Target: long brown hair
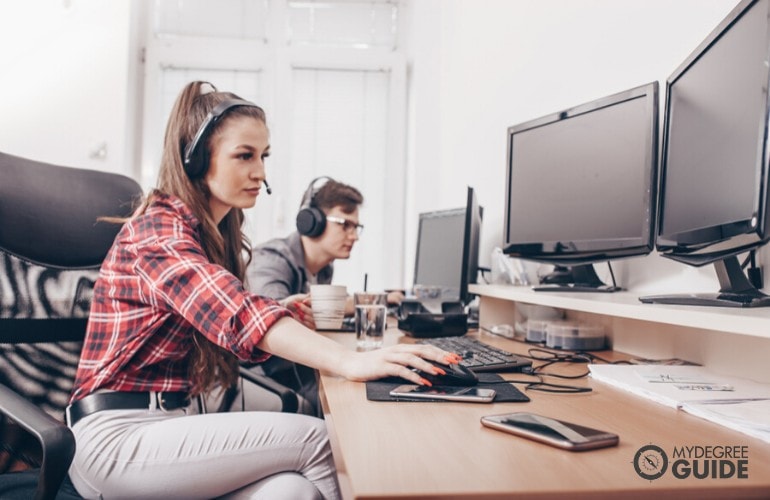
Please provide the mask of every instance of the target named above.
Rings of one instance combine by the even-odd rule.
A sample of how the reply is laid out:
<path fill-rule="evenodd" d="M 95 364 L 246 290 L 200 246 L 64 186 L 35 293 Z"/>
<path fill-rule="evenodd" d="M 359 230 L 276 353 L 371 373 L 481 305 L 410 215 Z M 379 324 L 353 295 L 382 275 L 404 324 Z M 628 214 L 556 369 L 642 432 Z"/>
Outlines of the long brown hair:
<path fill-rule="evenodd" d="M 251 257 L 250 242 L 241 229 L 244 218 L 242 209 L 233 208 L 217 225 L 209 211 L 210 192 L 203 175 L 192 180 L 184 170 L 183 157 L 185 149 L 192 140 L 208 113 L 218 104 L 226 100 L 241 98 L 231 93 L 219 92 L 208 82 L 195 81 L 186 85 L 175 102 L 167 125 L 157 187 L 146 197 L 136 214 L 143 213 L 154 197 L 160 193 L 174 195 L 183 201 L 201 223 L 200 230 L 202 246 L 210 261 L 223 266 L 243 282 L 246 268 Z M 210 341 L 197 331 L 194 335 L 194 347 L 190 361 L 189 374 L 192 385 L 191 394 L 200 394 L 215 385 L 229 386 L 236 382 L 238 370 L 237 358 L 233 354 Z M 210 151 L 213 141 L 223 124 L 234 117 L 251 117 L 266 123 L 265 111 L 255 106 L 238 106 L 228 110 L 226 116 L 216 124 L 206 143 L 199 145 Z"/>

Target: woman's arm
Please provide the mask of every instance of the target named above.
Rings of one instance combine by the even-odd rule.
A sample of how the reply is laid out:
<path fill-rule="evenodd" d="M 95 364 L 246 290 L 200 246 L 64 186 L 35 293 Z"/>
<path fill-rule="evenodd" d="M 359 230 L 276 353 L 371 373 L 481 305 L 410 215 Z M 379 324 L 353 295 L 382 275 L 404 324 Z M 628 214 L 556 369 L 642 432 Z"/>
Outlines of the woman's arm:
<path fill-rule="evenodd" d="M 355 352 L 334 341 L 316 333 L 291 318 L 282 318 L 271 327 L 257 346 L 263 350 L 295 362 L 340 375 L 350 380 L 359 381 L 371 380 L 388 376 L 397 376 L 421 385 L 430 385 L 428 381 L 416 374 L 410 367 L 438 374 L 437 368 L 425 360 L 431 360 L 446 364 L 459 362 L 459 357 L 430 345 L 412 344 L 401 344 L 364 352 Z"/>

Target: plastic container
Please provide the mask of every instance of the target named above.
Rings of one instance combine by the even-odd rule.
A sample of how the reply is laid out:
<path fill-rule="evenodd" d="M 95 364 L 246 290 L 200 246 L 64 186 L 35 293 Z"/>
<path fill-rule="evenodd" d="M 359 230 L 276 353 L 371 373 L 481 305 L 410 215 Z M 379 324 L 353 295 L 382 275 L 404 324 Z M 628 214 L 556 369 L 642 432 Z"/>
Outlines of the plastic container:
<path fill-rule="evenodd" d="M 605 348 L 606 344 L 606 339 L 603 326 L 564 321 L 565 322 L 549 322 L 546 326 L 546 347 L 557 349 L 574 350 L 582 351 L 589 350 L 601 350 Z"/>

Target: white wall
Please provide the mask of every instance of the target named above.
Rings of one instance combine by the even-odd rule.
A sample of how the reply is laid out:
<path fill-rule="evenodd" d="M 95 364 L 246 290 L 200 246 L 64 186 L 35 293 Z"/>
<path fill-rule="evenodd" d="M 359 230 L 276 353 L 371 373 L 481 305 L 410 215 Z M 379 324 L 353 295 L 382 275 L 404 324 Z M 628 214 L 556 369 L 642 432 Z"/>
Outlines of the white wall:
<path fill-rule="evenodd" d="M 415 244 L 417 212 L 464 205 L 465 185 L 473 185 L 485 210 L 482 232 L 481 263 L 488 265 L 493 247 L 502 245 L 503 209 L 505 195 L 506 129 L 512 125 L 659 79 L 663 102 L 666 78 L 738 2 L 734 0 L 648 0 L 644 1 L 584 0 L 418 0 L 410 3 L 409 58 L 411 76 L 409 156 L 413 198 L 409 207 L 413 215 L 407 222 L 407 257 Z M 689 286 L 715 291 L 716 276 L 712 266 L 697 270 L 654 256 L 619 261 L 613 268 L 622 285 L 659 290 L 664 279 L 666 287 L 682 288 L 684 278 Z M 606 266 L 597 266 L 600 276 Z"/>
<path fill-rule="evenodd" d="M 663 90 L 666 78 L 738 1 L 729 0 L 404 0 L 407 16 L 407 46 L 409 53 L 409 108 L 406 201 L 405 284 L 411 279 L 418 212 L 462 206 L 466 184 L 475 187 L 485 211 L 480 262 L 488 266 L 492 247 L 501 245 L 505 178 L 505 134 L 508 126 L 657 79 Z M 119 172 L 138 178 L 138 160 L 143 69 L 140 63 L 142 9 L 146 8 L 147 0 L 1 0 L 0 11 L 0 66 L 3 70 L 0 98 L 0 151 L 56 163 Z M 620 261 L 614 268 L 622 284 L 638 288 L 682 287 L 682 278 L 695 287 L 713 291 L 716 280 L 713 268 L 695 269 L 653 256 Z M 107 145 L 105 158 L 91 157 L 102 143 Z M 767 268 L 770 257 L 766 249 L 761 258 Z"/>
<path fill-rule="evenodd" d="M 135 86 L 138 64 L 138 46 L 132 44 L 132 9 L 130 0 L 4 0 L 0 5 L 0 64 L 3 74 L 0 95 L 0 151 L 52 163 L 124 173 L 133 177 L 135 156 L 134 131 L 136 104 Z M 96 153 L 103 147 L 104 155 Z"/>

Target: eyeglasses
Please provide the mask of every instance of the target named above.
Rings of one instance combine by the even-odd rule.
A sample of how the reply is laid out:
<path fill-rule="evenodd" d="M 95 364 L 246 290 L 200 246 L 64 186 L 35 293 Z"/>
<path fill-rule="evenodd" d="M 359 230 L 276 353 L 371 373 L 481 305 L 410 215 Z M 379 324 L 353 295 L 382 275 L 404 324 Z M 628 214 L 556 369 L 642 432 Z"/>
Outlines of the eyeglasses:
<path fill-rule="evenodd" d="M 343 227 L 343 230 L 349 233 L 355 231 L 359 235 L 362 233 L 364 226 L 361 224 L 343 218 L 332 216 L 326 216 L 326 220 L 340 225 Z"/>

